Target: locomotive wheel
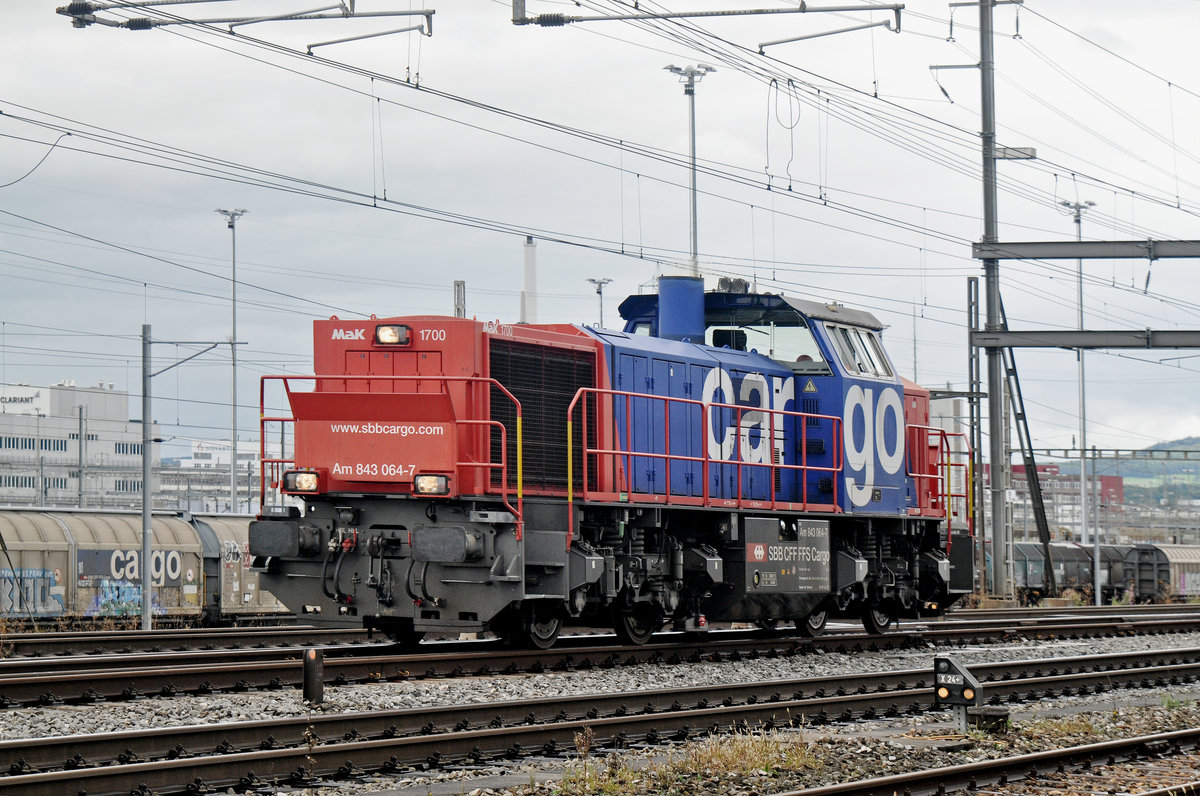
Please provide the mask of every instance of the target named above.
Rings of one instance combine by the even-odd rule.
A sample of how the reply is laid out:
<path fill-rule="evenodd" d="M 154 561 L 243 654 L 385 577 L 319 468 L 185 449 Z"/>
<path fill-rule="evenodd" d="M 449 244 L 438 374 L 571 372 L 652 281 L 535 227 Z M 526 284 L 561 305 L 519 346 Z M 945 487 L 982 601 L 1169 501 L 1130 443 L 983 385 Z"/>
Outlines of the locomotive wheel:
<path fill-rule="evenodd" d="M 804 619 L 796 623 L 796 627 L 802 636 L 813 637 L 820 635 L 824 632 L 828 618 L 828 611 L 825 609 L 821 609 L 812 612 Z"/>
<path fill-rule="evenodd" d="M 891 625 L 893 620 L 892 614 L 886 610 L 876 606 L 867 606 L 864 610 L 862 616 L 862 621 L 865 629 L 869 634 L 876 635 L 886 632 Z"/>
<path fill-rule="evenodd" d="M 641 604 L 637 604 L 630 610 L 614 610 L 613 621 L 613 626 L 618 639 L 627 644 L 640 645 L 647 643 L 654 633 L 661 627 L 662 621 L 655 609 Z"/>
<path fill-rule="evenodd" d="M 539 604 L 536 600 L 524 604 L 521 613 L 519 638 L 513 639 L 525 646 L 536 649 L 548 649 L 554 645 L 562 629 L 562 615 L 557 606 Z"/>

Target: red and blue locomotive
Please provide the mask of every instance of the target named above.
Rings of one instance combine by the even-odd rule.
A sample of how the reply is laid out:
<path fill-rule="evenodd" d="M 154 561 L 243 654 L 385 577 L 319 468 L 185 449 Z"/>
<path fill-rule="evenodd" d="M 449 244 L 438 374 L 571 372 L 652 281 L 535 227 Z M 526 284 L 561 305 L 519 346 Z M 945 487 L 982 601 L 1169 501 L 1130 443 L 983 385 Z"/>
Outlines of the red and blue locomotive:
<path fill-rule="evenodd" d="M 316 377 L 265 377 L 286 393 L 290 415 L 264 415 L 264 439 L 281 423 L 294 433 L 294 458 L 267 463 L 263 480 L 304 505 L 270 508 L 250 527 L 250 550 L 264 586 L 306 621 L 372 627 L 409 642 L 429 633 L 493 631 L 520 643 L 547 648 L 565 625 L 612 627 L 623 640 L 641 644 L 664 625 L 698 632 L 714 621 L 793 625 L 802 634 L 820 633 L 829 617 L 853 616 L 878 633 L 896 618 L 939 614 L 972 588 L 972 542 L 965 497 L 969 457 L 961 440 L 929 425 L 929 392 L 897 375 L 880 342 L 881 323 L 866 311 L 726 287 L 706 294 L 700 278 L 662 277 L 658 294 L 634 295 L 622 302 L 623 332 L 571 325 L 507 325 L 440 316 L 314 322 Z"/>

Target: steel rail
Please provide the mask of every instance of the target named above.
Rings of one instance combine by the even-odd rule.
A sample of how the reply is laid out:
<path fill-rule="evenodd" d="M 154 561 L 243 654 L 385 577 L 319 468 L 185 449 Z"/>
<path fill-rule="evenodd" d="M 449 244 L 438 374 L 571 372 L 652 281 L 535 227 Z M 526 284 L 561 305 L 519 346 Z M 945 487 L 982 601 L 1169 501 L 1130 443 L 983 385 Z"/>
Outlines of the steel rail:
<path fill-rule="evenodd" d="M 343 657 L 394 654 L 395 647 L 389 643 L 364 643 L 360 645 L 328 645 L 316 642 L 307 645 L 251 647 L 247 648 L 146 651 L 123 653 L 110 652 L 90 655 L 0 659 L 0 679 L 20 675 L 48 675 L 95 670 L 168 668 L 193 666 L 199 661 L 210 664 L 285 661 L 298 657 L 308 648 L 321 649 L 327 657 Z"/>
<path fill-rule="evenodd" d="M 102 654 L 106 652 L 125 654 L 142 651 L 217 649 L 256 647 L 275 647 L 365 643 L 371 640 L 364 629 L 327 629 L 305 626 L 284 628 L 276 627 L 131 631 L 83 631 L 6 634 L 0 636 L 0 659 Z"/>
<path fill-rule="evenodd" d="M 86 778 L 88 793 L 126 792 L 130 779 L 145 776 L 150 760 L 158 759 L 179 778 L 177 759 L 185 759 L 208 785 L 228 785 L 251 776 L 289 777 L 295 769 L 264 768 L 256 754 L 266 748 L 286 759 L 330 759 L 328 746 L 375 755 L 378 741 L 396 744 L 387 758 L 346 758 L 359 768 L 396 769 L 432 763 L 516 755 L 523 750 L 570 750 L 574 732 L 590 725 L 598 743 L 621 746 L 634 737 L 654 742 L 738 726 L 774 727 L 920 712 L 930 708 L 932 673 L 927 669 L 828 677 L 499 703 L 352 714 L 321 714 L 277 720 L 151 730 L 95 736 L 76 736 L 0 742 L 0 759 L 14 760 L 13 776 L 0 778 L 0 793 L 47 793 Z M 1105 690 L 1121 686 L 1146 686 L 1200 678 L 1200 648 L 986 664 L 972 669 L 985 684 L 983 692 L 1009 701 Z M 312 763 L 308 776 L 333 774 L 343 761 L 338 759 L 331 768 Z M 113 790 L 97 790 L 96 778 L 109 781 Z M 61 771 L 38 773 L 29 770 L 65 766 Z M 155 789 L 181 786 L 163 781 Z M 1033 669 L 1035 677 L 1019 677 Z M 479 733 L 493 736 L 482 742 Z"/>
<path fill-rule="evenodd" d="M 996 783 L 1003 784 L 1034 774 L 1056 770 L 1062 767 L 1089 766 L 1096 762 L 1143 757 L 1189 746 L 1194 748 L 1200 745 L 1200 727 L 1177 731 L 1028 754 L 852 782 L 775 794 L 781 796 L 889 796 L 900 793 L 916 795 L 970 790 Z M 1197 792 L 1196 783 L 1151 792 L 1162 796 L 1179 796 Z"/>
<path fill-rule="evenodd" d="M 383 636 L 372 636 L 362 631 L 306 628 L 249 634 L 244 631 L 159 631 L 107 635 L 85 634 L 37 634 L 0 637 L 0 673 L 51 670 L 55 660 L 66 660 L 73 655 L 106 663 L 113 661 L 132 667 L 154 662 L 170 663 L 170 653 L 219 652 L 234 658 L 239 650 L 250 660 L 274 654 L 286 658 L 293 650 L 316 646 L 337 654 L 361 654 L 361 650 L 387 649 L 411 656 L 457 655 L 485 650 L 506 652 L 502 640 L 440 641 L 420 645 L 417 649 L 404 649 Z M 673 655 L 690 646 L 717 649 L 737 644 L 749 652 L 792 644 L 815 645 L 834 649 L 874 645 L 894 646 L 898 637 L 933 636 L 933 640 L 976 635 L 976 631 L 1008 631 L 1039 626 L 1047 633 L 1073 633 L 1086 626 L 1107 626 L 1122 633 L 1134 627 L 1162 625 L 1165 630 L 1200 629 L 1200 612 L 1193 611 L 1194 620 L 1187 617 L 1128 617 L 1118 614 L 1100 614 L 1075 617 L 1051 616 L 1021 620 L 1017 625 L 1007 617 L 987 618 L 964 622 L 933 622 L 907 621 L 899 630 L 878 637 L 855 631 L 834 631 L 812 640 L 778 631 L 712 630 L 704 640 L 677 633 L 663 633 L 643 649 L 652 652 L 670 649 Z M 611 634 L 568 636 L 550 653 L 568 654 L 598 647 L 613 647 Z M 143 653 L 150 657 L 139 659 L 132 654 Z M 516 655 L 543 654 L 517 651 Z"/>
<path fill-rule="evenodd" d="M 249 628 L 196 628 L 144 631 L 131 630 L 0 633 L 0 659 L 112 653 L 127 655 L 132 652 L 176 650 L 319 646 L 376 642 L 386 643 L 386 637 L 358 628 L 324 628 L 306 626 L 272 626 Z M 1150 620 L 1156 617 L 1181 619 L 1191 615 L 1200 616 L 1199 606 L 1186 604 L 1094 607 L 999 609 L 962 609 L 954 611 L 944 619 L 902 620 L 900 630 L 994 625 L 999 622 L 1022 621 L 1100 623 L 1118 618 Z M 558 645 L 564 649 L 596 643 L 611 644 L 611 635 L 563 635 Z M 462 642 L 437 641 L 421 644 L 419 650 L 432 652 Z M 651 644 L 667 643 L 675 637 L 670 633 L 662 633 Z M 474 645 L 499 641 L 465 642 Z"/>
<path fill-rule="evenodd" d="M 463 652 L 464 644 L 452 654 L 362 655 L 377 650 L 360 648 L 343 657 L 330 657 L 326 662 L 326 679 L 334 684 L 429 677 L 483 676 L 506 673 L 606 668 L 643 663 L 712 662 L 805 654 L 815 646 L 828 651 L 857 652 L 999 639 L 1064 637 L 1075 638 L 1133 634 L 1139 627 L 1161 633 L 1200 629 L 1200 616 L 1188 619 L 1156 620 L 1139 624 L 1116 619 L 1110 623 L 1097 618 L 1081 624 L 997 623 L 989 627 L 919 629 L 876 636 L 861 634 L 831 635 L 808 639 L 734 633 L 644 646 L 605 645 L 537 651 L 479 645 L 476 652 Z M 136 698 L 153 694 L 208 693 L 227 690 L 276 689 L 300 684 L 302 665 L 295 649 L 275 652 L 213 653 L 211 659 L 231 656 L 240 659 L 225 663 L 191 663 L 196 654 L 186 655 L 189 665 L 154 665 L 155 660 L 167 663 L 171 655 L 109 659 L 59 659 L 0 660 L 0 707 L 61 702 L 90 702 Z M 348 648 L 334 648 L 332 654 L 345 654 Z M 263 655 L 271 660 L 246 660 Z"/>
<path fill-rule="evenodd" d="M 851 700 L 854 710 L 866 710 L 883 694 L 906 691 L 917 692 L 930 686 L 928 670 L 904 670 L 837 677 L 801 678 L 760 682 L 559 697 L 537 700 L 351 714 L 317 715 L 309 718 L 216 725 L 171 731 L 171 745 L 164 745 L 159 731 L 113 734 L 90 746 L 93 762 L 115 760 L 126 750 L 127 740 L 145 738 L 159 744 L 158 751 L 140 752 L 143 757 L 165 756 L 177 747 L 210 748 L 229 744 L 241 750 L 263 738 L 260 729 L 285 727 L 288 722 L 314 728 L 317 735 L 325 739 L 357 733 L 364 736 L 439 731 L 472 724 L 504 725 L 522 721 L 529 723 L 549 720 L 705 707 L 715 703 L 732 704 L 829 699 L 828 706 L 846 710 L 847 701 L 835 697 L 871 697 L 865 702 Z M 1009 681 L 1002 693 L 1020 695 L 1033 684 L 1064 683 L 1076 691 L 1099 684 L 1110 685 L 1115 677 L 1128 683 L 1151 684 L 1151 678 L 1190 676 L 1200 662 L 1200 649 L 1178 649 L 1149 654 L 1143 651 L 1106 655 L 982 664 L 971 669 L 986 684 Z M 73 756 L 62 752 L 77 749 L 78 739 L 53 737 L 38 740 L 26 762 L 39 769 L 59 765 Z M 22 741 L 0 742 L 0 753 L 7 756 L 24 745 Z M 275 734 L 276 742 L 294 743 L 301 736 L 294 731 L 290 740 Z M 1031 680 L 1019 680 L 1013 676 L 1033 672 Z M 928 697 L 915 692 L 918 701 Z"/>

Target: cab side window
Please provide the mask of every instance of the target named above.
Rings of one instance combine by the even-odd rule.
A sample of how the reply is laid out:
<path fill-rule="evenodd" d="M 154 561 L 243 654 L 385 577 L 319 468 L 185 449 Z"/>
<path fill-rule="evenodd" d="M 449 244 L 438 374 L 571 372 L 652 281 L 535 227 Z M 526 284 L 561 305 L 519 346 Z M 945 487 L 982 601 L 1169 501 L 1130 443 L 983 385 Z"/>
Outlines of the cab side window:
<path fill-rule="evenodd" d="M 839 357 L 849 373 L 884 378 L 891 378 L 893 373 L 876 334 L 873 330 L 830 325 L 828 328 Z"/>

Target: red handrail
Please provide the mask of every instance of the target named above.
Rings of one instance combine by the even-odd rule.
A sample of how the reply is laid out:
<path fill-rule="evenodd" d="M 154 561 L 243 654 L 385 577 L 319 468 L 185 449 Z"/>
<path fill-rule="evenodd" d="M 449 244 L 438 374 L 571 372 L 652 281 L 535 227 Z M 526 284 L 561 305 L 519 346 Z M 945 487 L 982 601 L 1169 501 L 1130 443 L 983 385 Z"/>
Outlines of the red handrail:
<path fill-rule="evenodd" d="M 523 534 L 523 445 L 521 436 L 522 408 L 519 400 L 502 384 L 492 377 L 440 375 L 383 375 L 328 374 L 324 375 L 268 375 L 260 378 L 260 506 L 265 504 L 265 499 L 268 465 L 277 473 L 285 463 L 295 463 L 295 459 L 281 458 L 268 460 L 265 456 L 266 424 L 270 422 L 295 423 L 294 416 L 269 416 L 265 413 L 267 381 L 280 381 L 289 400 L 293 391 L 290 381 L 309 381 L 318 384 L 323 381 L 414 382 L 433 382 L 442 384 L 442 394 L 447 396 L 449 383 L 488 384 L 495 387 L 512 402 L 515 411 L 516 437 L 516 507 L 511 504 L 508 473 L 507 446 L 507 428 L 498 420 L 455 420 L 458 425 L 496 426 L 501 429 L 501 456 L 499 462 L 455 461 L 455 467 L 479 467 L 500 471 L 500 496 L 506 508 L 515 518 L 518 540 Z M 486 486 L 484 494 L 498 494 L 488 491 Z M 350 394 L 359 391 L 344 390 Z"/>
<path fill-rule="evenodd" d="M 639 494 L 654 495 L 652 502 L 687 504 L 696 499 L 672 493 L 670 473 L 672 462 L 700 464 L 703 483 L 700 505 L 710 505 L 713 499 L 709 489 L 710 465 L 737 466 L 735 498 L 718 498 L 723 506 L 805 510 L 818 505 L 832 512 L 842 511 L 838 499 L 838 478 L 833 478 L 834 487 L 832 504 L 809 504 L 807 478 L 801 478 L 802 492 L 800 502 L 778 500 L 775 487 L 775 473 L 784 470 L 828 472 L 835 475 L 843 470 L 843 450 L 835 441 L 840 440 L 842 419 L 836 416 L 757 407 L 598 388 L 580 388 L 567 408 L 568 457 L 568 546 L 573 535 L 574 521 L 574 480 L 572 446 L 573 418 L 577 407 L 582 411 L 581 482 L 584 497 L 600 494 L 590 488 L 588 461 L 589 457 L 610 457 L 615 464 L 624 464 L 624 471 L 613 474 L 626 489 L 618 490 L 631 502 L 636 502 Z M 588 446 L 588 395 L 598 397 L 623 398 L 625 405 L 624 447 Z M 632 402 L 636 399 L 660 402 L 663 408 L 663 441 L 665 453 L 634 450 L 632 438 Z M 671 453 L 671 411 L 672 406 L 694 406 L 700 409 L 702 421 L 698 443 L 703 455 L 696 456 Z M 768 428 L 763 441 L 769 447 L 762 461 L 744 461 L 741 452 L 742 443 L 741 420 L 748 411 L 766 414 Z M 733 411 L 734 448 L 729 459 L 709 456 L 707 431 L 711 426 L 713 409 Z M 826 466 L 808 465 L 808 419 L 829 420 L 832 426 L 832 464 Z M 794 417 L 799 419 L 801 463 L 787 464 L 775 460 L 777 418 Z M 630 474 L 635 459 L 658 459 L 664 461 L 665 482 L 660 502 L 656 492 L 635 492 Z M 742 497 L 742 467 L 763 467 L 770 471 L 768 500 Z"/>
<path fill-rule="evenodd" d="M 971 510 L 970 465 L 972 458 L 969 440 L 966 434 L 959 432 L 950 432 L 938 427 L 918 425 L 909 425 L 910 440 L 906 454 L 906 474 L 919 485 L 924 479 L 932 480 L 935 485 L 931 491 L 941 501 L 947 525 L 947 553 L 950 548 L 950 530 L 953 518 L 952 503 L 954 499 L 963 499 L 969 535 L 974 536 L 973 514 Z M 923 449 L 928 450 L 933 439 L 937 440 L 938 458 L 935 472 L 916 473 L 912 462 L 919 442 L 923 442 Z M 963 488 L 961 492 L 953 491 L 953 471 L 963 469 Z M 951 437 L 962 440 L 962 448 L 954 451 L 950 444 Z M 956 463 L 951 457 L 964 457 L 965 461 Z M 931 508 L 937 508 L 935 503 Z"/>

